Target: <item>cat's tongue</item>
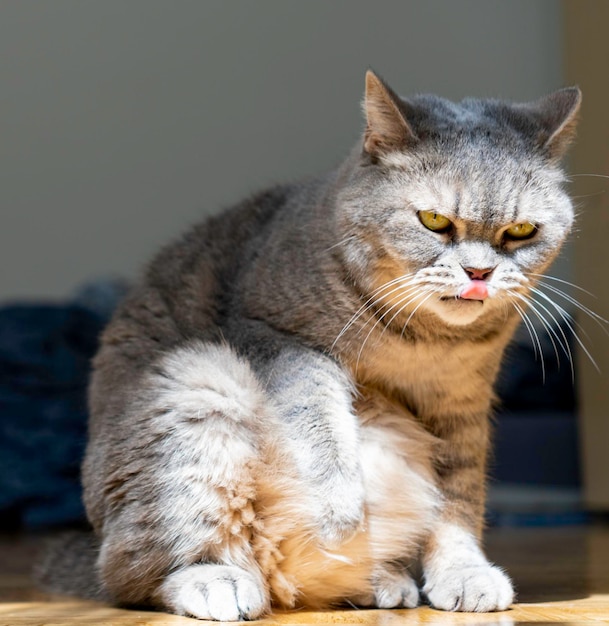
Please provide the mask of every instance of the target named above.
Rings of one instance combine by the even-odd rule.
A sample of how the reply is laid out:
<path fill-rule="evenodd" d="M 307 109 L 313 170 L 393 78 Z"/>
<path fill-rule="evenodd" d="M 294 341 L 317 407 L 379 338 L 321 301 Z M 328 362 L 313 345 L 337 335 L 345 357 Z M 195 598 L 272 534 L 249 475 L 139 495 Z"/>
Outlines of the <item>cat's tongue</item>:
<path fill-rule="evenodd" d="M 463 299 L 478 300 L 485 300 L 488 296 L 488 291 L 486 281 L 477 279 L 472 279 L 469 284 L 465 287 L 459 295 L 459 297 Z"/>

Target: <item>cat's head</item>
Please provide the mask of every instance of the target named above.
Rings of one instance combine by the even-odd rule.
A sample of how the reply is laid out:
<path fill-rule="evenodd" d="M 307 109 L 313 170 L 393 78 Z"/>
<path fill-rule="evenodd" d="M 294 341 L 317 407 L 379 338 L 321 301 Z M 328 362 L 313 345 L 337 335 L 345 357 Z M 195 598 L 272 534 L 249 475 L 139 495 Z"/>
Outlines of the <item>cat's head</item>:
<path fill-rule="evenodd" d="M 553 260 L 572 226 L 573 208 L 563 188 L 564 176 L 559 164 L 574 131 L 581 95 L 577 88 L 563 89 L 530 104 L 513 104 L 495 100 L 470 99 L 457 104 L 431 95 L 402 100 L 372 72 L 367 73 L 364 107 L 367 125 L 360 150 L 351 162 L 347 178 L 338 195 L 337 218 L 344 244 L 340 247 L 353 276 L 387 322 L 392 318 L 402 322 L 416 310 L 434 314 L 447 324 L 466 325 L 491 311 L 522 306 L 522 295 Z"/>

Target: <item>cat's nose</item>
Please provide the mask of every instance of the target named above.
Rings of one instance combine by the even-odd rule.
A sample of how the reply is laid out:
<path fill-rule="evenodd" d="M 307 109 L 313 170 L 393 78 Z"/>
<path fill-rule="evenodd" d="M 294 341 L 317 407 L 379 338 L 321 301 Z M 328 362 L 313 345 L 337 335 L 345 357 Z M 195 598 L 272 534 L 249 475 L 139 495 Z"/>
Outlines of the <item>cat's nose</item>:
<path fill-rule="evenodd" d="M 464 267 L 463 269 L 471 280 L 484 280 L 489 279 L 491 275 L 495 268 L 486 268 L 482 269 L 469 267 Z"/>

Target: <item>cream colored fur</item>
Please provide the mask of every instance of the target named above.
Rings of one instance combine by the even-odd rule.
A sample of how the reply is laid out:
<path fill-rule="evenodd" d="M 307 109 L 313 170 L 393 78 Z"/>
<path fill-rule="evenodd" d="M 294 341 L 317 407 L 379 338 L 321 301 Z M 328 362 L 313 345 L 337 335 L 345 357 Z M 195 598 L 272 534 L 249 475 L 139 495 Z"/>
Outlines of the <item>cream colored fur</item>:
<path fill-rule="evenodd" d="M 244 441 L 240 425 L 261 413 L 264 395 L 248 367 L 227 346 L 194 345 L 163 358 L 158 398 L 159 406 L 172 406 L 176 414 L 191 416 L 188 429 L 180 432 L 179 452 L 182 462 L 166 476 L 168 482 L 184 485 L 185 492 L 196 485 L 199 496 L 183 501 L 186 507 L 203 507 L 199 515 L 216 517 L 213 533 L 200 538 L 211 550 L 207 556 L 230 569 L 211 570 L 205 565 L 192 565 L 169 576 L 160 591 L 162 601 L 178 613 L 204 618 L 235 619 L 242 603 L 266 609 L 270 598 L 284 607 L 324 606 L 351 596 L 355 601 L 396 606 L 415 606 L 419 596 L 412 578 L 388 562 L 399 561 L 406 567 L 417 558 L 423 538 L 428 534 L 441 501 L 429 465 L 435 441 L 402 408 L 388 403 L 379 395 L 357 402 L 357 453 L 361 463 L 365 495 L 363 527 L 348 541 L 334 551 L 321 545 L 316 534 L 317 494 L 306 490 L 293 455 L 289 453 L 292 444 L 285 426 L 273 417 L 271 406 L 264 410 L 266 422 L 251 425 L 258 437 Z M 189 587 L 208 582 L 212 574 L 222 600 L 223 609 L 205 606 L 200 592 L 188 592 Z M 234 416 L 234 422 L 197 422 L 198 407 L 203 403 Z M 193 518 L 181 511 L 159 509 L 158 514 Z M 190 537 L 194 529 L 181 527 L 179 531 Z M 202 453 L 210 461 L 204 464 L 195 462 Z"/>
<path fill-rule="evenodd" d="M 306 182 L 272 188 L 195 227 L 159 253 L 117 311 L 101 339 L 89 390 L 89 440 L 83 468 L 84 502 L 96 537 L 90 541 L 98 563 L 86 588 L 118 604 L 148 606 L 205 619 L 256 619 L 276 606 L 328 606 L 345 602 L 386 608 L 416 606 L 420 581 L 429 602 L 437 608 L 480 611 L 505 609 L 514 598 L 509 580 L 482 553 L 486 465 L 495 380 L 505 348 L 540 276 L 558 252 L 572 225 L 573 210 L 558 163 L 572 136 L 580 100 L 578 89 L 564 89 L 534 103 L 514 104 L 491 100 L 466 100 L 458 105 L 431 95 L 402 100 L 371 71 L 366 76 L 366 127 L 362 140 L 338 169 Z M 83 560 L 74 551 L 58 564 L 64 574 Z M 65 574 L 56 589 L 78 590 L 84 586 Z M 423 215 L 438 211 L 446 225 L 433 229 Z M 526 237 L 513 236 L 513 225 L 532 227 Z"/>

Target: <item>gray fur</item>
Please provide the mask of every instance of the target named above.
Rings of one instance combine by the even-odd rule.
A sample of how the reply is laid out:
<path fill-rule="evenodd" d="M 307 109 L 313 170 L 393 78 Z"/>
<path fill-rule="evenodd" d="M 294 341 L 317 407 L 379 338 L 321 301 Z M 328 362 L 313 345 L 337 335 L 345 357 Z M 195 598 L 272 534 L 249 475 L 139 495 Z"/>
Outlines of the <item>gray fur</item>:
<path fill-rule="evenodd" d="M 402 564 L 422 560 L 429 599 L 438 608 L 473 610 L 504 609 L 513 597 L 508 578 L 487 562 L 478 545 L 484 494 L 484 472 L 493 384 L 504 349 L 519 319 L 514 302 L 523 308 L 533 276 L 547 268 L 571 228 L 573 214 L 558 163 L 572 133 L 580 96 L 573 88 L 524 106 L 489 100 L 466 100 L 457 104 L 430 95 L 401 100 L 378 78 L 369 72 L 364 108 L 368 123 L 362 140 L 337 170 L 301 184 L 277 186 L 198 226 L 157 255 L 104 334 L 90 389 L 90 436 L 83 474 L 85 505 L 100 546 L 95 575 L 104 591 L 117 602 L 154 605 L 174 612 L 215 619 L 253 618 L 267 611 L 271 603 L 320 605 L 361 598 L 383 607 L 416 605 L 419 592 Z M 300 550 L 324 565 L 354 558 L 362 567 L 343 565 L 325 584 L 298 570 Z M 464 268 L 493 269 L 485 302 L 456 298 L 470 281 Z M 425 210 L 441 213 L 454 223 L 448 235 L 426 230 L 417 214 Z M 539 230 L 533 239 L 514 243 L 501 237 L 508 225 L 534 221 Z M 388 547 L 376 530 L 396 516 L 400 526 Z M 381 498 L 384 455 L 397 488 Z M 478 574 L 471 586 L 461 579 L 473 566 Z M 374 460 L 361 455 L 364 449 L 385 450 Z M 459 537 L 458 556 L 451 559 L 450 540 Z M 381 286 L 386 278 L 397 279 L 393 287 Z"/>

